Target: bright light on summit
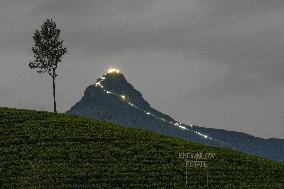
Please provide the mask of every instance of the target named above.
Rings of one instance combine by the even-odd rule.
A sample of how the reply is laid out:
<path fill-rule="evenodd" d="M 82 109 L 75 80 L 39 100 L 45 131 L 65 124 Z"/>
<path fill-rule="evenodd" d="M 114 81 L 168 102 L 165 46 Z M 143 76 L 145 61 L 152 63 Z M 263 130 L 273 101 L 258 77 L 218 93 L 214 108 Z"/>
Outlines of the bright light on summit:
<path fill-rule="evenodd" d="M 114 68 L 110 68 L 107 73 L 111 74 L 114 73 L 120 73 L 120 70 Z"/>

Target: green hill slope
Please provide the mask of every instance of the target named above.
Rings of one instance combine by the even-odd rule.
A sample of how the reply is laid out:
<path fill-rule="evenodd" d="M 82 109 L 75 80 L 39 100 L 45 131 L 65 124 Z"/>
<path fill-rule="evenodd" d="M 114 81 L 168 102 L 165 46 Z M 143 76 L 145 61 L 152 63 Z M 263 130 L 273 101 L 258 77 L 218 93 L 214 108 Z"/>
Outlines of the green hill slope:
<path fill-rule="evenodd" d="M 284 188 L 284 164 L 231 150 L 209 147 L 179 139 L 137 129 L 127 128 L 109 123 L 70 115 L 4 108 L 0 108 L 0 188 L 207 188 L 207 174 L 209 188 Z M 185 160 L 178 157 L 181 152 L 197 153 L 201 152 L 206 153 L 216 153 L 215 159 L 207 161 L 209 168 L 187 168 L 187 177 L 188 183 L 186 187 L 186 171 Z"/>

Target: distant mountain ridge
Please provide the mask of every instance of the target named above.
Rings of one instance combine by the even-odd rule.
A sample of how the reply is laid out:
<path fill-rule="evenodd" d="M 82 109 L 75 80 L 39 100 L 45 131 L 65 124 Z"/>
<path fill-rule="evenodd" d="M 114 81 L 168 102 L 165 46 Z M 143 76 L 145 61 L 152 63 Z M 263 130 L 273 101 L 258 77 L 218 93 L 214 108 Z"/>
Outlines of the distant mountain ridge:
<path fill-rule="evenodd" d="M 99 78 L 94 84 L 87 87 L 81 100 L 72 107 L 67 113 L 76 115 L 80 115 L 96 119 L 100 118 L 108 120 L 115 123 L 137 128 L 141 128 L 157 132 L 168 135 L 175 136 L 185 139 L 213 146 L 223 147 L 240 150 L 241 151 L 250 153 L 276 160 L 284 161 L 284 139 L 264 139 L 252 136 L 244 133 L 217 129 L 200 127 L 195 125 L 188 125 L 181 123 L 151 107 L 149 103 L 143 98 L 142 94 L 138 91 L 125 79 L 124 75 L 117 70 L 113 69 Z"/>

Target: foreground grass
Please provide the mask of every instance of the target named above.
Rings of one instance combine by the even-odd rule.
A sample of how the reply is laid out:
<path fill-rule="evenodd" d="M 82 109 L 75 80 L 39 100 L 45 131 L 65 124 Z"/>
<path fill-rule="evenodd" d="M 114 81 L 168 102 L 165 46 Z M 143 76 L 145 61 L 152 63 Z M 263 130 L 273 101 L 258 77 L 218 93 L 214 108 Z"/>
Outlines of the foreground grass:
<path fill-rule="evenodd" d="M 0 108 L 0 188 L 207 188 L 206 179 L 208 174 L 209 188 L 284 188 L 284 164 L 235 151 L 219 148 L 214 148 L 183 140 L 137 129 L 133 129 L 111 124 L 107 122 L 98 121 L 76 116 L 5 108 Z M 215 159 L 209 162 L 209 168 L 194 168 L 188 169 L 188 185 L 185 186 L 185 161 L 178 158 L 180 152 L 206 152 L 213 152 L 217 154 Z"/>

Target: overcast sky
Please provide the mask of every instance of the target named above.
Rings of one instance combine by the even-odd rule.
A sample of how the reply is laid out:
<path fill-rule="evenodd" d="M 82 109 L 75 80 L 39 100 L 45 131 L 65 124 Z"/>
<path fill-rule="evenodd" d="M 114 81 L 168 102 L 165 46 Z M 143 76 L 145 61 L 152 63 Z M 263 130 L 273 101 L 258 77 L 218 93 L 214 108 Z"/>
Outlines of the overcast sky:
<path fill-rule="evenodd" d="M 43 21 L 48 18 L 54 19 L 61 30 L 68 52 L 58 69 L 57 92 L 58 108 L 60 112 L 65 112 L 81 98 L 86 87 L 90 85 L 110 67 L 116 67 L 120 69 L 128 80 L 139 91 L 152 106 L 176 119 L 185 123 L 193 123 L 203 126 L 244 132 L 266 138 L 276 137 L 284 139 L 284 0 L 278 0 L 0 0 L 0 106 L 52 111 L 52 83 L 50 78 L 29 69 L 28 64 L 33 58 L 31 50 L 33 43 L 32 37 L 35 29 L 39 28 Z"/>

